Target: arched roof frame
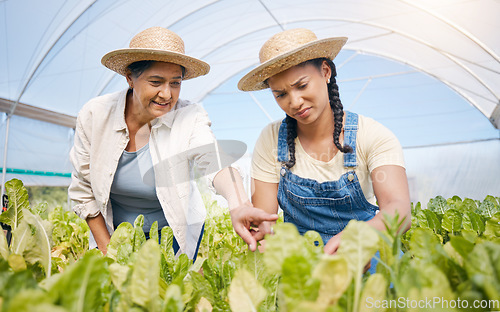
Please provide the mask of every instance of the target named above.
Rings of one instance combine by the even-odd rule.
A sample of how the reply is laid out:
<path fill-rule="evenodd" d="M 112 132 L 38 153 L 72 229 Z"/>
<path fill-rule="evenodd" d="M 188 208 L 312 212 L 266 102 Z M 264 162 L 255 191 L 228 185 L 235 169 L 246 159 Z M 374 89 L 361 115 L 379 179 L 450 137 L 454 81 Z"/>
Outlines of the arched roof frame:
<path fill-rule="evenodd" d="M 418 37 L 412 35 L 406 32 L 402 32 L 397 29 L 376 23 L 342 18 L 334 18 L 330 19 L 313 20 L 315 21 L 333 21 L 353 23 L 359 24 L 385 30 L 391 33 L 396 34 L 430 48 L 457 65 L 465 71 L 494 96 L 499 103 L 500 101 L 500 96 L 483 80 L 477 75 L 467 66 L 463 63 L 459 61 L 460 57 L 447 52 Z M 414 63 L 409 63 L 401 58 L 371 50 L 358 48 L 353 51 L 355 51 L 381 57 L 409 65 L 419 71 L 429 75 L 448 86 L 472 105 L 478 109 L 484 116 L 487 113 L 470 97 L 458 87 L 446 80 L 442 77 L 433 73 Z M 252 30 L 229 40 L 219 45 L 202 56 L 203 59 L 236 41 L 256 32 L 275 27 L 277 25 L 273 25 Z M 457 28 L 453 27 L 454 28 L 472 41 L 491 56 L 496 59 L 498 58 L 494 52 L 489 49 L 485 48 L 481 42 L 472 38 L 465 32 Z M 202 94 L 201 99 L 208 95 L 215 89 L 234 76 L 234 74 L 221 80 L 211 88 Z M 309 22 L 314 21 L 309 19 L 293 19 L 287 23 Z M 500 126 L 492 120 L 490 120 L 497 129 Z M 388 34 L 378 34 L 379 37 Z M 362 40 L 371 39 L 373 37 L 361 39 Z M 346 50 L 352 50 L 347 45 Z M 250 66 L 255 66 L 255 63 Z M 356 40 L 358 43 L 360 40 Z M 490 101 L 489 99 L 484 99 Z"/>

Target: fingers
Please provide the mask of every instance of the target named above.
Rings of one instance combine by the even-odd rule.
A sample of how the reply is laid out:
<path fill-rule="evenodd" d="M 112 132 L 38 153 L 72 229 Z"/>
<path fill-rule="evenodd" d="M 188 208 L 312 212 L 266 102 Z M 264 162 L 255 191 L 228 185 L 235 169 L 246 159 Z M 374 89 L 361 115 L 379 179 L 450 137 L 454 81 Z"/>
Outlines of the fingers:
<path fill-rule="evenodd" d="M 251 210 L 250 215 L 249 215 L 252 221 L 252 223 L 258 225 L 262 222 L 267 221 L 275 221 L 279 218 L 277 214 L 269 214 L 257 208 L 255 208 Z"/>
<path fill-rule="evenodd" d="M 248 244 L 249 248 L 251 251 L 255 251 L 256 249 L 257 241 L 247 228 L 241 225 L 235 227 L 235 230 L 240 237 Z"/>
<path fill-rule="evenodd" d="M 332 238 L 328 242 L 324 247 L 324 252 L 331 255 L 335 253 L 337 250 L 339 246 L 340 242 L 340 240 Z"/>
<path fill-rule="evenodd" d="M 265 227 L 262 226 L 263 224 L 276 221 L 278 218 L 278 214 L 270 214 L 260 209 L 252 207 L 242 207 L 233 209 L 230 211 L 234 229 L 239 236 L 248 244 L 251 251 L 255 251 L 257 247 L 257 241 L 262 240 L 265 235 L 269 233 L 269 226 Z"/>
<path fill-rule="evenodd" d="M 253 237 L 256 241 L 260 241 L 260 240 L 264 239 L 264 238 L 266 234 L 265 232 L 258 230 L 260 231 L 253 231 L 252 235 Z"/>

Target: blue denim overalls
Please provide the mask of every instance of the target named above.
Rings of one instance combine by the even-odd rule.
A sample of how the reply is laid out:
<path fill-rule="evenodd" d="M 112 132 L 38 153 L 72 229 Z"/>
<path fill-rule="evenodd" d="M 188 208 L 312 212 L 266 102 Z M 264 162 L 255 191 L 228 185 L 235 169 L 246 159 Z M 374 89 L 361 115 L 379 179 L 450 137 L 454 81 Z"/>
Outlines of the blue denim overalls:
<path fill-rule="evenodd" d="M 287 135 L 287 124 L 283 121 L 280 126 L 278 140 L 278 161 L 283 164 L 280 173 L 280 179 L 278 191 L 278 202 L 284 213 L 284 221 L 295 224 L 302 235 L 309 230 L 316 230 L 321 236 L 325 245 L 331 237 L 343 230 L 351 219 L 366 221 L 374 217 L 378 208 L 367 201 L 363 193 L 355 171 L 357 165 L 356 154 L 356 138 L 358 126 L 358 114 L 346 111 L 346 122 L 344 128 L 344 143 L 352 147 L 354 152 L 344 155 L 344 167 L 348 168 L 347 172 L 341 176 L 339 180 L 320 183 L 314 180 L 299 177 L 286 168 L 284 162 L 288 161 L 289 153 L 286 141 Z M 374 273 L 376 262 L 372 258 L 370 272 Z"/>

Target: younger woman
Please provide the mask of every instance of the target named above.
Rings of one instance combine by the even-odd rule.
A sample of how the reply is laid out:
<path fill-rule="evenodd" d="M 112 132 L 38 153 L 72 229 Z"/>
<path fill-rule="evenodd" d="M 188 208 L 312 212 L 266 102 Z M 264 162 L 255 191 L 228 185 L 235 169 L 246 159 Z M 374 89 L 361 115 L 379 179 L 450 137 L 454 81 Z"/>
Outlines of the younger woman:
<path fill-rule="evenodd" d="M 378 230 L 384 230 L 383 216 L 398 213 L 401 220 L 405 218 L 404 231 L 410 227 L 410 201 L 401 145 L 389 130 L 373 119 L 343 110 L 336 81 L 336 69 L 333 60 L 348 39 L 343 37 L 318 40 L 312 31 L 305 29 L 292 29 L 277 34 L 267 41 L 260 50 L 261 65 L 251 71 L 240 80 L 238 86 L 243 92 L 270 88 L 278 105 L 286 114 L 286 119 L 269 124 L 262 132 L 254 148 L 251 173 L 253 181 L 252 204 L 270 213 L 276 213 L 279 205 L 284 213 L 284 221 L 294 223 L 301 234 L 311 229 L 319 232 L 325 245 L 324 252 L 332 255 L 338 248 L 343 230 L 351 219 L 365 221 Z M 264 222 L 254 236 L 260 240 L 270 229 L 270 223 Z"/>

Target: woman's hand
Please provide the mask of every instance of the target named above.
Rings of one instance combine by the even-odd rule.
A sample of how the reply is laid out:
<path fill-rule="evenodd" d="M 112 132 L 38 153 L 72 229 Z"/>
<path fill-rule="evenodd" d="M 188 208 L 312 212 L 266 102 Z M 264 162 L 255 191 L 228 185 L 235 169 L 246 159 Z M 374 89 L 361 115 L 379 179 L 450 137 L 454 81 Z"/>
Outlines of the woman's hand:
<path fill-rule="evenodd" d="M 342 231 L 331 238 L 324 247 L 324 252 L 331 255 L 335 254 L 340 244 L 341 240 L 341 237 Z"/>
<path fill-rule="evenodd" d="M 324 247 L 324 251 L 327 255 L 328 254 L 332 255 L 336 253 L 340 245 L 342 232 L 341 232 L 336 235 L 332 237 Z M 368 261 L 363 270 L 363 274 L 364 273 L 371 267 L 371 261 Z"/>
<path fill-rule="evenodd" d="M 231 220 L 236 233 L 248 244 L 251 251 L 255 251 L 257 246 L 257 241 L 263 238 L 266 233 L 266 229 L 269 229 L 267 233 L 270 233 L 271 226 L 269 222 L 275 221 L 279 218 L 277 214 L 269 214 L 260 209 L 253 207 L 249 200 L 236 208 L 230 210 Z M 258 229 L 258 231 L 250 228 Z"/>

